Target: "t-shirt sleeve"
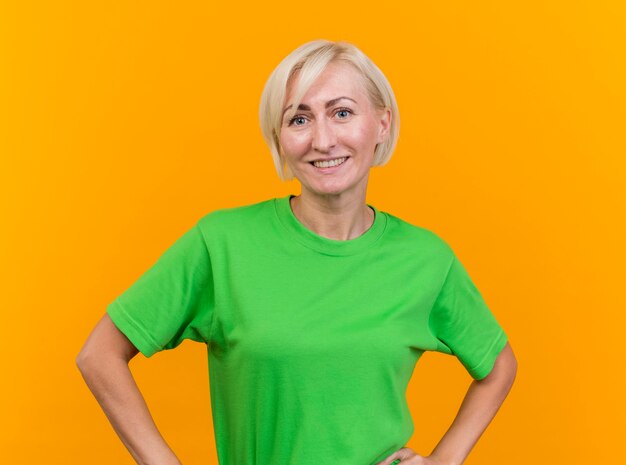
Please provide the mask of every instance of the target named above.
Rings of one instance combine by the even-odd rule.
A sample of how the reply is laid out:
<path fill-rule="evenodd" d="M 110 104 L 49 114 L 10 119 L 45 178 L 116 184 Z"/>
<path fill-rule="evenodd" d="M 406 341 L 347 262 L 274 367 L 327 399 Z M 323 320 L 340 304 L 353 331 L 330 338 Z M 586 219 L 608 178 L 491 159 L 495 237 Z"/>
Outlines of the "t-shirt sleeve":
<path fill-rule="evenodd" d="M 490 373 L 497 357 L 506 344 L 507 336 L 469 276 L 466 270 L 454 254 L 442 287 L 432 307 L 429 319 L 429 328 L 438 341 L 436 351 L 449 354 L 455 355 L 474 379 L 482 379 Z"/>
<path fill-rule="evenodd" d="M 149 357 L 158 351 L 176 348 L 185 339 L 208 343 L 214 303 L 212 273 L 209 253 L 198 223 L 176 240 L 139 279 L 107 306 L 107 312 L 114 323 L 145 357 Z"/>

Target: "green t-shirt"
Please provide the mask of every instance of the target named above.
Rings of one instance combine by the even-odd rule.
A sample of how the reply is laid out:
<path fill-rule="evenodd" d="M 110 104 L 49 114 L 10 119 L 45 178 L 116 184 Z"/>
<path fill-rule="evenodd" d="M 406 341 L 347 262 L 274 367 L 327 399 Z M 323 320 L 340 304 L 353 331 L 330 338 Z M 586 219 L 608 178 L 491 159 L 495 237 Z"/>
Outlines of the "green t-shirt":
<path fill-rule="evenodd" d="M 425 350 L 455 355 L 475 380 L 487 376 L 508 338 L 449 246 L 433 232 L 411 224 L 369 205 L 376 213 L 372 226 L 358 238 L 341 242 L 319 236 L 299 222 L 289 206 L 290 195 L 240 207 L 212 211 L 204 216 L 172 245 L 138 280 L 106 308 L 113 322 L 147 358 L 162 350 L 176 348 L 185 338 L 207 344 L 211 403 L 219 465 L 313 465 L 328 464 L 373 465 L 407 444 L 414 431 L 405 393 L 415 365 Z"/>

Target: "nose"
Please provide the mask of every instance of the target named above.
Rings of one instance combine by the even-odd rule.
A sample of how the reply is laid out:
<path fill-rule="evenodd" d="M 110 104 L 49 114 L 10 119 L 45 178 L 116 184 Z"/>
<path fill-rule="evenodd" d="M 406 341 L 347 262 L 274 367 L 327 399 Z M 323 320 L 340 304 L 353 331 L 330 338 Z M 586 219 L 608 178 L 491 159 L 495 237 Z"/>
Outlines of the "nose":
<path fill-rule="evenodd" d="M 325 153 L 335 146 L 336 142 L 336 137 L 335 128 L 324 118 L 317 120 L 313 130 L 312 139 L 312 148 L 317 151 Z"/>

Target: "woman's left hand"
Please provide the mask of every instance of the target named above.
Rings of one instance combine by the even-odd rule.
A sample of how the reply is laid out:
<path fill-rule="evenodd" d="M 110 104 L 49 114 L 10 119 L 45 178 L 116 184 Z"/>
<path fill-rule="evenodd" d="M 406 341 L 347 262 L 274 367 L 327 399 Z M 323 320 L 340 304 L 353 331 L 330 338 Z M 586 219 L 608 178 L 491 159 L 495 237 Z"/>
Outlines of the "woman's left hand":
<path fill-rule="evenodd" d="M 384 460 L 375 465 L 445 465 L 442 462 L 433 457 L 419 455 L 413 450 L 407 447 L 403 447 L 389 456 Z"/>

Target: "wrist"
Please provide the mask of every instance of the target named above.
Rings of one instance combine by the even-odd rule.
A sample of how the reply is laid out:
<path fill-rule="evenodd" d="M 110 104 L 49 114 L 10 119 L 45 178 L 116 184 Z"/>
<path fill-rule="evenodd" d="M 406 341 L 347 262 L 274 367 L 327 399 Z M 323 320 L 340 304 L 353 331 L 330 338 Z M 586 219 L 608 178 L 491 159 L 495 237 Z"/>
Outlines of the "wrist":
<path fill-rule="evenodd" d="M 451 458 L 443 457 L 439 456 L 435 452 L 427 457 L 430 461 L 432 461 L 434 465 L 462 465 L 462 462 L 457 461 Z"/>

